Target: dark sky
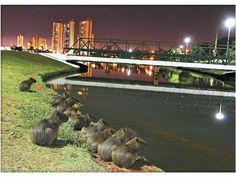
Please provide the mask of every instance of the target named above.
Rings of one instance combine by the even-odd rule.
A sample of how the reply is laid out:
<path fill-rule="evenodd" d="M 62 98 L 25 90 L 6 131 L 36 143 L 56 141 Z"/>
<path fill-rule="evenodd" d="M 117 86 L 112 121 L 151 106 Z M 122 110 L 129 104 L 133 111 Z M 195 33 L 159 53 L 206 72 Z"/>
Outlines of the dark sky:
<path fill-rule="evenodd" d="M 16 44 L 16 36 L 21 33 L 24 37 L 24 44 L 35 35 L 46 37 L 48 45 L 51 45 L 52 25 L 53 21 L 60 19 L 65 22 L 73 18 L 76 24 L 76 29 L 75 34 L 78 35 L 78 22 L 86 18 L 91 17 L 93 20 L 93 30 L 95 34 L 95 38 L 104 39 L 126 39 L 149 40 L 174 41 L 181 42 L 185 36 L 191 36 L 194 42 L 198 42 L 203 41 L 210 42 L 214 41 L 216 30 L 218 26 L 220 30 L 219 38 L 227 35 L 227 30 L 224 26 L 224 20 L 230 16 L 235 16 L 235 5 L 227 6 L 218 5 L 216 6 L 186 6 L 180 5 L 176 6 L 172 5 L 165 6 L 161 5 L 155 6 L 104 6 L 81 6 L 76 5 L 70 6 L 33 6 L 27 5 L 29 6 L 2 6 L 2 45 L 7 46 L 11 44 Z M 235 31 L 233 28 L 231 35 L 235 35 Z"/>

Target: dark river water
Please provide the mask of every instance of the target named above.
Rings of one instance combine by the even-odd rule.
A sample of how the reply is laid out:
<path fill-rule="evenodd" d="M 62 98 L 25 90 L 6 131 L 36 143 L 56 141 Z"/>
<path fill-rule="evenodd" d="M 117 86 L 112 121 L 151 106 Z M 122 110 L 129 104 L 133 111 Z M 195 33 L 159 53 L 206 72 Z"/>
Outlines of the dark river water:
<path fill-rule="evenodd" d="M 209 90 L 221 90 L 229 92 L 234 91 L 234 87 L 213 78 L 187 71 L 179 70 L 171 68 L 142 67 L 119 65 L 113 65 L 89 63 L 89 72 L 56 79 L 47 82 L 47 86 L 55 90 L 60 93 L 67 92 L 79 98 L 84 106 L 82 108 L 82 112 L 88 112 L 99 118 L 102 118 L 108 121 L 114 129 L 118 129 L 127 126 L 136 130 L 139 136 L 147 142 L 148 146 L 141 154 L 145 156 L 150 162 L 161 168 L 165 171 L 235 171 L 235 99 L 231 97 L 224 97 L 176 93 L 146 91 L 99 87 L 93 86 L 84 86 L 75 83 L 78 81 L 91 81 L 111 83 L 121 83 L 130 85 L 137 84 L 148 86 L 167 87 L 189 88 Z M 215 116 L 218 112 L 221 104 L 221 110 L 224 115 L 224 119 L 218 120 Z"/>

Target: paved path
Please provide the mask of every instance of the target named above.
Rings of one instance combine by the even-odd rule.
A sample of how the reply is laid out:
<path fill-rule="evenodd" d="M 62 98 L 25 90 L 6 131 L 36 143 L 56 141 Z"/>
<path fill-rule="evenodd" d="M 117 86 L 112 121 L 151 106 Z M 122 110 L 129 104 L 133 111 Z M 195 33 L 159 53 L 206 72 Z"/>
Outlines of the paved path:
<path fill-rule="evenodd" d="M 77 67 L 76 65 L 69 63 L 65 60 L 75 60 L 83 62 L 100 62 L 109 63 L 128 64 L 144 65 L 161 66 L 165 66 L 180 67 L 193 68 L 206 69 L 225 70 L 229 70 L 234 71 L 236 70 L 236 66 L 235 65 L 231 65 L 211 64 L 194 63 L 178 62 L 163 61 L 151 60 L 143 60 L 131 59 L 111 58 L 94 57 L 80 56 L 69 56 L 61 54 L 49 53 L 41 53 L 39 54 L 56 60 L 57 60 L 72 66 Z"/>

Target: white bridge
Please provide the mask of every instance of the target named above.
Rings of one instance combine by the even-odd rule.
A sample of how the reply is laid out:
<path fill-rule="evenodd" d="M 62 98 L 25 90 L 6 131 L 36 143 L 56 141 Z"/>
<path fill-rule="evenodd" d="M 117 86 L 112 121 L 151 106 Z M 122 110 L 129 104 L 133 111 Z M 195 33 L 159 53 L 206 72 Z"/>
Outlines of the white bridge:
<path fill-rule="evenodd" d="M 78 61 L 83 62 L 98 62 L 109 63 L 126 64 L 141 65 L 160 66 L 180 67 L 191 68 L 206 69 L 223 70 L 236 71 L 236 66 L 234 65 L 211 64 L 196 63 L 180 62 L 163 61 L 153 60 L 145 60 L 131 59 L 111 58 L 96 57 L 80 56 L 73 56 L 60 54 L 50 53 L 39 53 L 40 55 L 59 61 L 74 67 L 78 67 L 80 66 L 67 62 L 70 60 Z"/>

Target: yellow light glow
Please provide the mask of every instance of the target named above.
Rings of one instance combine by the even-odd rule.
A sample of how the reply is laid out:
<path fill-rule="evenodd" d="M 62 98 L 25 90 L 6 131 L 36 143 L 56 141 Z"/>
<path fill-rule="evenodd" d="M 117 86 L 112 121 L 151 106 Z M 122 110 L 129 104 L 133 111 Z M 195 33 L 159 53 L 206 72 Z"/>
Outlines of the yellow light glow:
<path fill-rule="evenodd" d="M 96 66 L 93 62 L 92 67 L 93 68 L 97 67 Z"/>
<path fill-rule="evenodd" d="M 148 75 L 151 76 L 152 76 L 152 71 L 148 71 Z"/>
<path fill-rule="evenodd" d="M 122 74 L 125 70 L 125 69 L 123 66 L 121 70 L 122 72 Z"/>

